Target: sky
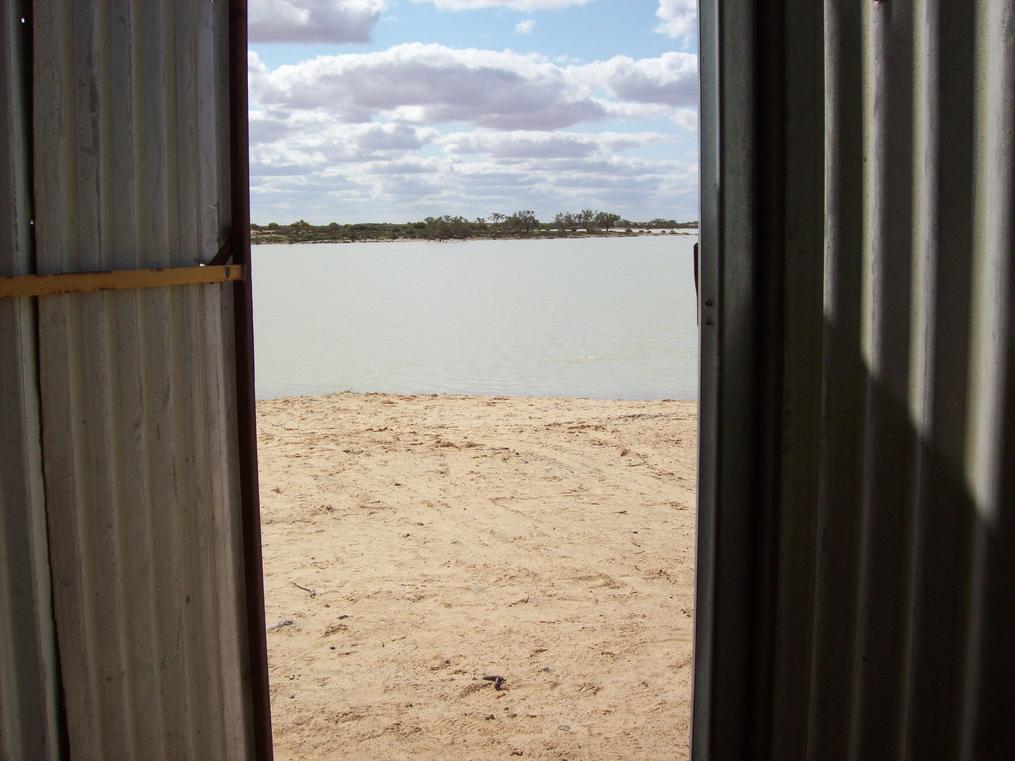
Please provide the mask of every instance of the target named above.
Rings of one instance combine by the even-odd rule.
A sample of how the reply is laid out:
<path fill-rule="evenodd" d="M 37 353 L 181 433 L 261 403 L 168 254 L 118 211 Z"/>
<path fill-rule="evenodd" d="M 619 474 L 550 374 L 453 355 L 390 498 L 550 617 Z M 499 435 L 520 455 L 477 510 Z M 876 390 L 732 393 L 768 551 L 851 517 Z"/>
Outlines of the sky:
<path fill-rule="evenodd" d="M 656 218 L 697 219 L 697 0 L 250 0 L 249 62 L 252 218 L 255 223 L 405 221 L 446 214 L 475 218 L 530 208 L 548 222 L 558 212 L 589 207 L 613 211 L 636 221 Z"/>

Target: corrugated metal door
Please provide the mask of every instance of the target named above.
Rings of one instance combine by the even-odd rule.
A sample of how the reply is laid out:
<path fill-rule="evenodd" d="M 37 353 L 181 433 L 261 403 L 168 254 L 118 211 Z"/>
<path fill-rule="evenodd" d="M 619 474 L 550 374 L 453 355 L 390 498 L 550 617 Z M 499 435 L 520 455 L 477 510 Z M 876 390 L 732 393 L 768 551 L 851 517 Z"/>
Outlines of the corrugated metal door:
<path fill-rule="evenodd" d="M 0 485 L 5 543 L 24 541 L 21 551 L 0 557 L 1 625 L 15 628 L 14 651 L 1 644 L 3 744 L 11 759 L 45 757 L 62 731 L 73 759 L 234 759 L 270 757 L 252 421 L 252 373 L 242 354 L 249 349 L 249 282 L 119 290 L 0 300 L 1 397 L 4 453 Z M 0 162 L 6 184 L 0 223 L 3 274 L 80 272 L 192 266 L 246 251 L 245 3 L 196 0 L 46 2 L 6 3 L 0 24 L 1 116 L 6 129 Z M 63 702 L 54 717 L 56 692 L 54 629 Z M 28 24 L 32 56 L 17 31 Z"/>
<path fill-rule="evenodd" d="M 1015 335 L 1015 4 L 1007 0 L 956 2 L 711 0 L 702 4 L 702 382 L 699 566 L 693 755 L 699 759 L 1007 759 L 1015 747 Z"/>

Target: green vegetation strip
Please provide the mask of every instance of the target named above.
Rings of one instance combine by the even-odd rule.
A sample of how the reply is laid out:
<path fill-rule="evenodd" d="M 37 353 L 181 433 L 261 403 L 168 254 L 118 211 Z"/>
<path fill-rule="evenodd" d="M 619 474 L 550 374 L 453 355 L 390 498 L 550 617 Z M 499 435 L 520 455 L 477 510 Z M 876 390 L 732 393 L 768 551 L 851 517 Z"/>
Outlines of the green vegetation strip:
<path fill-rule="evenodd" d="M 656 218 L 647 222 L 632 222 L 614 213 L 585 209 L 578 212 L 558 213 L 553 222 L 541 222 L 532 210 L 522 210 L 509 215 L 494 213 L 488 217 L 471 220 L 458 216 L 428 217 L 421 221 L 400 223 L 370 223 L 313 225 L 303 220 L 288 224 L 251 225 L 251 242 L 256 243 L 334 243 L 367 241 L 505 239 L 532 238 L 570 238 L 637 235 L 653 231 L 663 231 L 676 235 L 678 231 L 697 232 L 697 221 L 683 222 Z"/>

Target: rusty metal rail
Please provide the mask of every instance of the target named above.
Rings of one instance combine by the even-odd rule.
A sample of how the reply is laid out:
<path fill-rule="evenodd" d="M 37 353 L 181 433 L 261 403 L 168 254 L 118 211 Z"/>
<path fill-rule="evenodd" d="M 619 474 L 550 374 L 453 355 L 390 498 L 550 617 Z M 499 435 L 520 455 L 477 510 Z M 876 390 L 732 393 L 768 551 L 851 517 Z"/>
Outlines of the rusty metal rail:
<path fill-rule="evenodd" d="M 0 278 L 0 299 L 9 298 L 34 297 L 116 290 L 138 289 L 242 281 L 245 276 L 244 267 L 239 265 L 224 265 L 120 270 L 72 273 L 19 275 Z"/>

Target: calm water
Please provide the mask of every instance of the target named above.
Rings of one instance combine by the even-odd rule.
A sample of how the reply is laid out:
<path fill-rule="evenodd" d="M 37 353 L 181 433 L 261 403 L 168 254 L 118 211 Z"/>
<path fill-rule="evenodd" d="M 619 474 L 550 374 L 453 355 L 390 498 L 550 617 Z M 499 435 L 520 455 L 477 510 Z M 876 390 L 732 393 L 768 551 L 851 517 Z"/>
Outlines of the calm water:
<path fill-rule="evenodd" d="M 697 334 L 692 263 L 693 237 L 662 236 L 654 238 L 438 243 L 373 243 L 334 245 L 264 245 L 254 247 L 257 390 L 259 398 L 347 391 L 569 396 L 633 399 L 697 397 Z"/>

